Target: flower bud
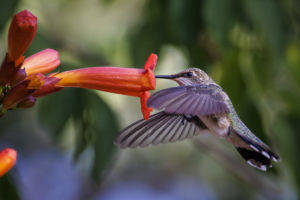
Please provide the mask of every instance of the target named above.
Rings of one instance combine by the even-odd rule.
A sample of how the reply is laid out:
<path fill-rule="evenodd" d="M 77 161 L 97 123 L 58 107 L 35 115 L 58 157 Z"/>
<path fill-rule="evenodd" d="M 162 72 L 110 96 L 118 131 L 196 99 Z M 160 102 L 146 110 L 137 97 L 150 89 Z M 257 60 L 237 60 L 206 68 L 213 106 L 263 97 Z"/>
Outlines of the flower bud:
<path fill-rule="evenodd" d="M 0 152 L 0 176 L 2 176 L 8 172 L 15 164 L 17 159 L 17 153 L 14 149 L 8 148 L 6 148 Z"/>
<path fill-rule="evenodd" d="M 37 17 L 35 16 L 30 12 L 26 10 L 24 10 L 15 15 L 10 25 L 9 31 L 8 34 L 8 61 L 18 61 L 18 60 L 24 53 L 32 41 L 35 35 L 37 28 Z"/>

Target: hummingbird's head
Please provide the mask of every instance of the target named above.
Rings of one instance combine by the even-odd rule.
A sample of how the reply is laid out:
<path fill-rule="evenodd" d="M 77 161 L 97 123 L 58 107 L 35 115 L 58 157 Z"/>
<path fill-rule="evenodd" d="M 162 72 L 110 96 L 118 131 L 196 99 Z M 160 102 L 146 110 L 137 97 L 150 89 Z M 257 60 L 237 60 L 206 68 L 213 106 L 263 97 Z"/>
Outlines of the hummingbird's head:
<path fill-rule="evenodd" d="M 189 85 L 198 84 L 209 83 L 213 82 L 211 78 L 202 70 L 197 68 L 188 68 L 190 69 L 186 69 L 179 73 L 170 75 L 157 75 L 154 77 L 159 78 L 170 79 L 175 81 L 180 85 Z"/>

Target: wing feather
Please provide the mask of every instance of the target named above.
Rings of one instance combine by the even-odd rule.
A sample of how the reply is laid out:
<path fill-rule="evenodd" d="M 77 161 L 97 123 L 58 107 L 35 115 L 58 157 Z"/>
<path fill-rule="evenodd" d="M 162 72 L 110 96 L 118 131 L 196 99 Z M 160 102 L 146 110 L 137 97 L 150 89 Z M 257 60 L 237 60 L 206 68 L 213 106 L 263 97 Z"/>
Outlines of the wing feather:
<path fill-rule="evenodd" d="M 184 127 L 179 137 L 178 136 L 178 140 L 183 140 L 185 137 L 186 139 L 186 137 L 188 133 L 189 128 L 190 126 L 189 125 L 191 124 L 187 124 L 185 125 L 184 126 Z"/>
<path fill-rule="evenodd" d="M 165 125 L 165 127 L 161 129 L 161 131 L 157 134 L 156 135 L 154 139 L 153 140 L 153 144 L 157 144 L 161 142 L 163 143 L 164 139 L 167 135 L 171 134 L 172 126 L 173 128 L 175 124 L 173 123 L 176 123 L 180 117 L 176 116 L 178 117 L 173 117 L 173 120 L 169 120 Z"/>
<path fill-rule="evenodd" d="M 197 85 L 182 86 L 170 88 L 165 89 L 155 93 L 148 99 L 147 106 L 163 110 L 167 113 L 183 114 L 188 115 L 198 115 L 203 116 L 207 115 L 218 114 L 229 113 L 229 109 L 222 95 L 223 91 L 220 87 L 214 84 L 207 84 L 209 85 L 201 84 L 195 84 Z M 195 107 L 195 102 L 199 106 Z M 193 107 L 193 109 L 189 108 Z"/>
<path fill-rule="evenodd" d="M 143 141 L 142 140 L 141 147 L 145 147 L 152 143 L 153 143 L 153 142 L 157 136 L 158 136 L 165 131 L 166 127 L 167 129 L 166 124 L 169 123 L 171 120 L 171 123 L 174 119 L 173 120 L 170 116 L 166 116 L 165 118 L 161 120 L 160 124 L 155 127 L 155 128 L 150 130 L 150 133 L 149 133 L 147 138 Z"/>
<path fill-rule="evenodd" d="M 182 120 L 181 117 L 177 117 L 177 118 L 174 122 L 170 127 L 169 134 L 166 134 L 162 139 L 162 143 L 164 143 L 164 144 L 172 140 L 170 139 L 173 138 L 176 133 L 176 131 L 181 124 L 179 123 L 181 123 L 180 120 Z"/>
<path fill-rule="evenodd" d="M 128 146 L 134 148 L 140 145 L 140 146 L 145 147 L 143 146 L 148 146 L 147 143 L 147 141 L 151 140 L 152 135 L 159 129 L 164 125 L 164 123 L 168 121 L 170 117 L 168 116 L 164 118 L 160 118 L 161 120 L 155 123 L 150 123 L 145 125 L 144 128 L 141 129 L 137 131 L 139 133 L 131 140 L 130 144 L 133 144 Z"/>
<path fill-rule="evenodd" d="M 207 132 L 208 130 L 201 122 L 195 123 L 195 121 L 191 120 L 184 115 L 176 114 L 170 114 L 163 111 L 153 115 L 147 120 L 140 120 L 134 123 L 128 127 L 121 131 L 115 142 L 117 144 L 122 148 L 128 147 L 133 148 L 138 147 L 145 147 L 151 144 L 156 145 L 160 143 L 174 142 L 180 140 L 199 134 L 203 132 Z"/>

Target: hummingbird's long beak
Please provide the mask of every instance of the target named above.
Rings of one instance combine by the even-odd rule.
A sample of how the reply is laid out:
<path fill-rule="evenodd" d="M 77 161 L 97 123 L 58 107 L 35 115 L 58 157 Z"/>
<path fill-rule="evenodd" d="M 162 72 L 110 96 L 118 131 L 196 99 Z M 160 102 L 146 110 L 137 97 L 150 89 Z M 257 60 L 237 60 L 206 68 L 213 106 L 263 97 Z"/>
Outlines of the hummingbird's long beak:
<path fill-rule="evenodd" d="M 155 75 L 155 78 L 170 79 L 173 79 L 179 77 L 175 75 Z"/>

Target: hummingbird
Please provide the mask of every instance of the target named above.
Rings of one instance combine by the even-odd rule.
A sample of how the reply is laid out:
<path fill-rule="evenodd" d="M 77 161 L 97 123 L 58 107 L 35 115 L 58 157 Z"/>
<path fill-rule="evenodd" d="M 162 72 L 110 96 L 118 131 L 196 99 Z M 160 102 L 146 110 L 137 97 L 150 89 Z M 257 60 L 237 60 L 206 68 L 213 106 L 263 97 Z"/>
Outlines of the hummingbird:
<path fill-rule="evenodd" d="M 155 75 L 156 78 L 170 79 L 177 82 L 179 86 L 161 90 L 151 95 L 147 102 L 147 106 L 157 109 L 162 111 L 150 116 L 148 120 L 140 120 L 130 125 L 121 131 L 114 143 L 118 145 L 122 148 L 127 148 L 146 147 L 146 146 L 178 141 L 193 137 L 202 134 L 211 134 L 218 138 L 224 138 L 235 147 L 239 153 L 250 165 L 263 171 L 265 171 L 272 166 L 272 160 L 277 162 L 279 158 L 270 148 L 251 132 L 238 116 L 229 97 L 226 92 L 207 75 L 203 70 L 196 68 L 190 68 L 176 74 L 168 75 Z"/>

